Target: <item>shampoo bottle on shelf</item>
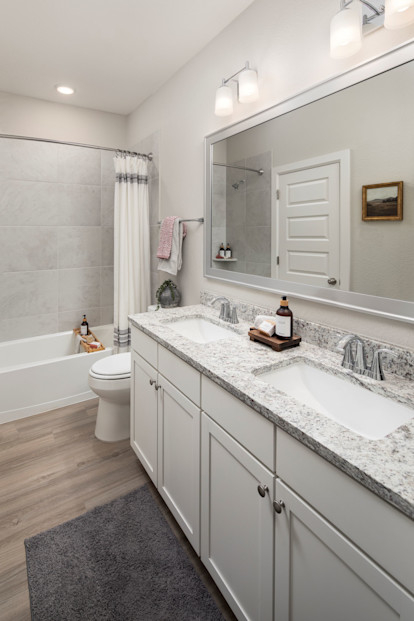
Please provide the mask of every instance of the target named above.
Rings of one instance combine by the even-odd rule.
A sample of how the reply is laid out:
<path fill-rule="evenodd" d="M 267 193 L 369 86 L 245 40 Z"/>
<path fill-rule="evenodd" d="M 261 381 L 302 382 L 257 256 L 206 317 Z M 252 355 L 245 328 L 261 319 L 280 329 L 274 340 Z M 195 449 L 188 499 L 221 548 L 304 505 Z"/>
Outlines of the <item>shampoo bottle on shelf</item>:
<path fill-rule="evenodd" d="M 288 340 L 292 338 L 293 334 L 293 314 L 288 305 L 288 301 L 286 296 L 283 296 L 280 303 L 280 308 L 276 312 L 276 336 L 280 339 L 284 340 Z"/>
<path fill-rule="evenodd" d="M 232 251 L 230 246 L 228 242 L 227 244 L 225 254 L 225 258 L 228 259 L 232 258 Z"/>
<path fill-rule="evenodd" d="M 83 320 L 80 326 L 80 335 L 83 336 L 87 336 L 89 332 L 89 326 L 86 317 L 86 315 L 83 315 Z"/>
<path fill-rule="evenodd" d="M 223 242 L 222 242 L 219 249 L 219 254 L 221 258 L 225 258 L 225 250 Z"/>

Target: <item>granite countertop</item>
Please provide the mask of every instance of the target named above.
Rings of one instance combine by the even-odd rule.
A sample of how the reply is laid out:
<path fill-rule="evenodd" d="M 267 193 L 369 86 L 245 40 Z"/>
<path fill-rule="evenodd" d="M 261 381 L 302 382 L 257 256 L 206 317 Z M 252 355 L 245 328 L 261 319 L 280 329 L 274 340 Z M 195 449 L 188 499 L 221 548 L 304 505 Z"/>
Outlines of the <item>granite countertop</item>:
<path fill-rule="evenodd" d="M 302 341 L 301 346 L 280 352 L 275 352 L 268 346 L 250 341 L 248 334 L 250 324 L 242 321 L 234 325 L 218 320 L 218 310 L 201 304 L 130 316 L 131 323 L 222 387 L 369 489 L 414 519 L 414 418 L 381 440 L 368 440 L 288 396 L 260 379 L 260 373 L 297 361 L 305 361 L 312 366 L 316 366 L 355 384 L 363 385 L 370 390 L 388 397 L 414 409 L 414 382 L 389 373 L 382 383 L 341 368 L 341 355 Z M 226 328 L 229 333 L 229 338 L 205 344 L 196 343 L 171 330 L 171 322 L 189 317 L 203 317 Z"/>

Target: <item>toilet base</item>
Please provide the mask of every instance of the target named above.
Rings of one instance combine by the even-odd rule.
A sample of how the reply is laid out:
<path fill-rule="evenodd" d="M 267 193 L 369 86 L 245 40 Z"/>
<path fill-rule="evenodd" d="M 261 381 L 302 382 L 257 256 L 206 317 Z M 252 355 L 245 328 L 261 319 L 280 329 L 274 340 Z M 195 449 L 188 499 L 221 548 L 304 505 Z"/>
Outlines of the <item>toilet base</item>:
<path fill-rule="evenodd" d="M 98 410 L 95 431 L 95 436 L 100 440 L 106 442 L 114 442 L 126 439 L 130 437 L 130 407 L 129 400 L 127 404 L 117 404 L 107 401 L 103 398 L 99 398 Z"/>

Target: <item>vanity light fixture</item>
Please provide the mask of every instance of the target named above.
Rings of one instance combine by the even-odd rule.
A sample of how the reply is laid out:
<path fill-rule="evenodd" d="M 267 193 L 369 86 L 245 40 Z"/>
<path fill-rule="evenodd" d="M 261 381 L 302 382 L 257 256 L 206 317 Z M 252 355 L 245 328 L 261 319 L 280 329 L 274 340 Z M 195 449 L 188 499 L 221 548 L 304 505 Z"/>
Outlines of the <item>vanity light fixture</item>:
<path fill-rule="evenodd" d="M 388 29 L 402 28 L 414 23 L 414 0 L 385 0 L 385 5 L 376 6 L 366 0 L 340 0 L 340 11 L 331 19 L 330 34 L 330 43 L 331 57 L 336 59 L 347 58 L 358 52 L 362 46 L 362 36 L 383 25 Z M 371 15 L 362 14 L 362 4 L 369 8 Z"/>
<path fill-rule="evenodd" d="M 257 72 L 250 68 L 248 60 L 244 67 L 228 78 L 222 80 L 222 85 L 216 90 L 215 109 L 216 116 L 227 116 L 233 114 L 233 92 L 228 84 L 231 80 L 238 84 L 238 100 L 242 103 L 249 103 L 257 100 L 259 96 L 258 85 Z M 239 74 L 238 80 L 233 79 Z"/>
<path fill-rule="evenodd" d="M 63 85 L 58 85 L 57 84 L 56 89 L 60 94 L 69 95 L 71 95 L 76 91 L 71 87 Z"/>

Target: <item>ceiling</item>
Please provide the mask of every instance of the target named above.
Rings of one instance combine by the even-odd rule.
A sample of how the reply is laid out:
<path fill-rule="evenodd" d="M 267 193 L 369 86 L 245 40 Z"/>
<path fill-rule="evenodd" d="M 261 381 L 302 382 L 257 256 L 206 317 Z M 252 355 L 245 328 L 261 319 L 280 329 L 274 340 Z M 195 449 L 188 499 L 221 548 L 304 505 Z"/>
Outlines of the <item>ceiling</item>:
<path fill-rule="evenodd" d="M 127 115 L 156 90 L 205 46 L 255 0 L 0 0 L 1 9 L 0 32 L 0 91 Z M 57 94 L 55 84 L 69 84 L 76 89 L 75 94 L 69 97 Z"/>

